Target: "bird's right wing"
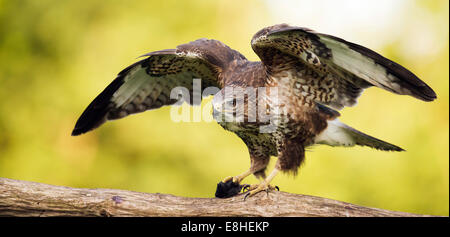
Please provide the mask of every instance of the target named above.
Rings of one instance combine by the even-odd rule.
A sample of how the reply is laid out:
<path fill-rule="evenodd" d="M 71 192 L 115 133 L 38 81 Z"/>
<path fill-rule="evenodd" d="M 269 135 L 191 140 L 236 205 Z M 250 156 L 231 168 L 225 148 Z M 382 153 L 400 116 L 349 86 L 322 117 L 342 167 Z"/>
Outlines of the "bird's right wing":
<path fill-rule="evenodd" d="M 246 59 L 239 53 L 231 49 L 219 41 L 204 39 L 200 39 L 186 44 L 180 45 L 175 49 L 162 50 L 145 54 L 146 58 L 129 66 L 120 72 L 115 80 L 89 104 L 78 120 L 72 133 L 73 136 L 82 134 L 96 128 L 106 121 L 109 120 L 122 118 L 130 114 L 136 113 L 158 108 L 162 106 L 174 104 L 177 100 L 169 97 L 173 88 L 180 87 L 186 88 L 189 91 L 190 103 L 195 103 L 192 99 L 193 93 L 193 79 L 202 79 L 201 83 L 202 89 L 211 86 L 222 88 L 223 83 L 219 75 L 229 62 L 236 59 Z"/>
<path fill-rule="evenodd" d="M 285 71 L 293 69 L 309 68 L 308 73 L 313 71 L 318 76 L 299 75 L 306 81 L 297 85 L 307 97 L 314 97 L 314 100 L 337 109 L 354 105 L 361 92 L 367 87 L 374 86 L 399 94 L 410 95 L 424 101 L 431 101 L 436 98 L 436 94 L 429 86 L 408 70 L 400 65 L 363 46 L 349 42 L 334 36 L 315 32 L 309 29 L 281 24 L 262 29 L 252 38 L 252 47 L 269 70 Z"/>

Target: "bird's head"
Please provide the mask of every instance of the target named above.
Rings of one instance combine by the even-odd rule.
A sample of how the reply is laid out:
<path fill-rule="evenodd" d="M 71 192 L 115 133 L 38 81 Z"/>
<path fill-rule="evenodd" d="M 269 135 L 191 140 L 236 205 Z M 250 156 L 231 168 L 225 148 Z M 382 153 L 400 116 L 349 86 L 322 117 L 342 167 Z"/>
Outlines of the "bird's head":
<path fill-rule="evenodd" d="M 219 122 L 243 122 L 244 120 L 245 102 L 244 93 L 236 93 L 236 90 L 233 90 L 233 88 L 225 88 L 214 95 L 212 103 L 213 107 L 213 118 Z"/>

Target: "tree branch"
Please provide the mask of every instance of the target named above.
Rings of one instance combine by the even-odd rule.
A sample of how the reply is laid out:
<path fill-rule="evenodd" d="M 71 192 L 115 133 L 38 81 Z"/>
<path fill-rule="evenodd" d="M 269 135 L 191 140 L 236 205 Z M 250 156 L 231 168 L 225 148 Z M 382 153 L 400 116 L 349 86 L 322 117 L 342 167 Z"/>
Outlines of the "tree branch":
<path fill-rule="evenodd" d="M 4 178 L 0 178 L 0 216 L 109 216 L 248 216 L 346 216 L 350 217 L 361 216 L 401 216 L 405 217 L 422 216 L 414 214 L 364 207 L 319 197 L 281 192 L 272 192 L 267 195 L 263 192 L 251 197 L 244 201 L 242 194 L 234 197 L 225 199 L 211 198 L 193 198 L 181 197 L 165 194 L 144 193 L 121 190 L 72 188 Z"/>

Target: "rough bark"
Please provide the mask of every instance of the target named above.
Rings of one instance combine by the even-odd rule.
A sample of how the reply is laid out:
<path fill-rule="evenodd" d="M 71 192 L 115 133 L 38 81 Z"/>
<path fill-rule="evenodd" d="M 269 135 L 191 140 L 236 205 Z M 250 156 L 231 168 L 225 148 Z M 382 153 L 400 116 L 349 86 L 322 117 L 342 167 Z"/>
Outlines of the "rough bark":
<path fill-rule="evenodd" d="M 394 216 L 405 217 L 424 216 L 415 214 L 371 208 L 319 197 L 281 192 L 260 193 L 244 201 L 242 194 L 234 197 L 225 199 L 211 198 L 191 198 L 155 193 L 144 193 L 121 190 L 72 188 L 25 181 L 14 180 L 0 177 L 0 216 L 37 216 L 41 217 L 52 216 L 101 216 L 105 217 L 116 216 L 214 216 L 311 216 L 315 217 L 326 216 L 351 217 L 371 216 Z"/>

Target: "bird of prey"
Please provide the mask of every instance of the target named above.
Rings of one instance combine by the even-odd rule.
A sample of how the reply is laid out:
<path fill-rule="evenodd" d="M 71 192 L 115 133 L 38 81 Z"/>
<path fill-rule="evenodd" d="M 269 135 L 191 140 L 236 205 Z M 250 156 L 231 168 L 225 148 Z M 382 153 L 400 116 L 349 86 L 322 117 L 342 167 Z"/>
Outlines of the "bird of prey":
<path fill-rule="evenodd" d="M 386 151 L 403 151 L 402 148 L 365 134 L 339 121 L 339 110 L 347 106 L 353 106 L 364 89 L 375 86 L 400 95 L 409 95 L 424 101 L 432 101 L 437 98 L 435 92 L 414 74 L 400 65 L 367 48 L 331 35 L 316 32 L 307 28 L 280 24 L 264 28 L 256 33 L 251 40 L 251 46 L 262 61 L 249 61 L 242 54 L 219 41 L 211 39 L 199 39 L 175 48 L 152 52 L 144 55 L 146 58 L 131 65 L 120 72 L 114 81 L 93 100 L 79 118 L 72 133 L 73 136 L 80 135 L 96 128 L 108 120 L 120 119 L 128 115 L 177 103 L 178 99 L 170 95 L 173 88 L 183 87 L 192 93 L 194 78 L 202 79 L 201 88 L 218 87 L 212 101 L 214 117 L 223 128 L 232 132 L 239 136 L 247 146 L 251 162 L 250 168 L 244 173 L 226 178 L 218 184 L 215 197 L 228 197 L 238 194 L 242 188 L 248 191 L 244 197 L 251 196 L 261 191 L 269 191 L 275 188 L 270 183 L 279 171 L 296 173 L 305 158 L 305 148 L 317 144 L 324 144 L 332 146 L 365 146 Z M 266 88 L 257 92 L 257 96 L 246 96 L 238 98 L 232 93 L 226 93 L 227 88 Z M 242 186 L 242 180 L 252 174 L 263 180 L 258 184 Z M 265 171 L 271 156 L 278 157 L 275 167 L 267 177 Z M 269 125 L 273 120 L 275 125 L 272 130 L 262 131 L 260 127 Z M 198 104 L 191 96 L 184 100 L 192 104 Z M 228 119 L 241 113 L 244 119 Z M 268 115 L 269 119 L 262 119 L 256 115 Z M 277 88 L 276 93 L 271 93 L 273 88 Z"/>

